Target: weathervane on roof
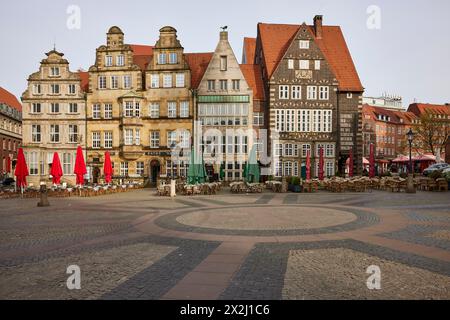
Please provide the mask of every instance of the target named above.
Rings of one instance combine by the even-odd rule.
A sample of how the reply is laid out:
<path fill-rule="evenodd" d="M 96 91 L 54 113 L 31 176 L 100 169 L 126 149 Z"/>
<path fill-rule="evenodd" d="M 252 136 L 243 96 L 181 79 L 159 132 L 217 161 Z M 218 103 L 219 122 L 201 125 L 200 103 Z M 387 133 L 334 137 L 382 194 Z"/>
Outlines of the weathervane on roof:
<path fill-rule="evenodd" d="M 225 26 L 221 27 L 222 31 L 227 31 L 228 27 L 229 26 Z"/>

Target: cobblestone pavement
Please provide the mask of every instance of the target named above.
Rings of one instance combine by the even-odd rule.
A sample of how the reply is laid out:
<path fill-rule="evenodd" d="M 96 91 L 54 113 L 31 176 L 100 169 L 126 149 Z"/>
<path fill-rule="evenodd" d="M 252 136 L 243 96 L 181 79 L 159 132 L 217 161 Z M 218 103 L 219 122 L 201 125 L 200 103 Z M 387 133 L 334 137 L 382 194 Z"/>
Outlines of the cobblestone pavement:
<path fill-rule="evenodd" d="M 156 197 L 151 189 L 91 198 L 50 199 L 51 208 L 37 208 L 37 199 L 22 199 L 0 200 L 0 299 L 450 299 L 450 193 L 432 193 L 402 194 L 377 191 L 361 193 L 272 194 L 231 195 L 225 188 L 219 195 L 169 198 Z M 79 265 L 81 272 L 81 290 L 69 290 L 66 285 L 69 275 L 66 271 L 69 265 Z M 366 283 L 371 274 L 366 272 L 369 266 L 379 266 L 381 290 L 369 290 Z"/>

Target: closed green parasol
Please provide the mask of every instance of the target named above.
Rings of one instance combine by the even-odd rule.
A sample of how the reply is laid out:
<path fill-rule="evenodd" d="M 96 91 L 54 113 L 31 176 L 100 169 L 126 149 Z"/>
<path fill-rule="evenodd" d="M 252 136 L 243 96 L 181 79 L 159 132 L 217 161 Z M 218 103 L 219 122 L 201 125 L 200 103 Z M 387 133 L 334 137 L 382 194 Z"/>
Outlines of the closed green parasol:
<path fill-rule="evenodd" d="M 259 183 L 260 179 L 260 170 L 259 165 L 257 161 L 256 148 L 256 146 L 253 146 L 251 150 L 247 164 L 245 165 L 244 172 L 244 177 L 246 182 L 251 183 Z"/>

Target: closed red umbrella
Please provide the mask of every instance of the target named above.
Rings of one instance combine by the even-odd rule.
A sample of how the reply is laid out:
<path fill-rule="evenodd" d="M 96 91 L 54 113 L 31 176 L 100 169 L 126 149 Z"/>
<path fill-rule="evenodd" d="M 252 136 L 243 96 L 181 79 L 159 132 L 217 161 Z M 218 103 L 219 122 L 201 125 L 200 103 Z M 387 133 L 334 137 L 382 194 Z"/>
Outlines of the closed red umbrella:
<path fill-rule="evenodd" d="M 113 173 L 111 161 L 109 152 L 107 152 L 105 153 L 104 170 L 105 182 L 107 183 L 111 183 L 112 179 L 112 175 Z"/>
<path fill-rule="evenodd" d="M 24 154 L 22 148 L 18 148 L 17 162 L 14 175 L 16 176 L 16 184 L 18 188 L 26 187 L 27 185 L 26 178 L 29 174 Z"/>
<path fill-rule="evenodd" d="M 319 150 L 319 170 L 318 175 L 320 181 L 324 180 L 324 152 L 323 147 L 320 147 Z"/>
<path fill-rule="evenodd" d="M 82 149 L 80 146 L 77 149 L 74 173 L 76 176 L 76 184 L 79 185 L 84 185 L 84 176 L 87 172 Z"/>
<path fill-rule="evenodd" d="M 52 175 L 52 180 L 53 184 L 60 184 L 61 178 L 63 175 L 63 173 L 61 165 L 59 156 L 57 152 L 55 152 L 53 158 L 50 174 Z"/>
<path fill-rule="evenodd" d="M 310 152 L 308 149 L 307 153 L 306 164 L 306 179 L 309 180 L 311 179 L 311 165 Z"/>
<path fill-rule="evenodd" d="M 370 145 L 370 150 L 369 167 L 369 176 L 370 178 L 374 178 L 375 176 L 375 154 L 374 145 L 372 142 Z"/>
<path fill-rule="evenodd" d="M 349 176 L 350 178 L 353 177 L 354 171 L 354 164 L 353 153 L 353 149 L 350 150 L 349 161 Z"/>
<path fill-rule="evenodd" d="M 11 171 L 11 159 L 8 155 L 6 158 L 6 167 L 5 169 L 6 173 L 10 173 Z"/>

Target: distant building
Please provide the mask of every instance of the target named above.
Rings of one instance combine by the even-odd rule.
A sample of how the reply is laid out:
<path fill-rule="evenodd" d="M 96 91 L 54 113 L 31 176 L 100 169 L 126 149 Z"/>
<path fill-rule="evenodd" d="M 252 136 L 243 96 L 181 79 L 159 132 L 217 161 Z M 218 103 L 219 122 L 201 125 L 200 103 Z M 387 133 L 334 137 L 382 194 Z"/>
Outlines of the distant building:
<path fill-rule="evenodd" d="M 16 159 L 17 151 L 22 142 L 22 105 L 13 94 L 1 87 L 0 88 L 0 175 L 6 168 L 7 157 L 9 156 L 11 162 Z"/>
<path fill-rule="evenodd" d="M 384 94 L 380 97 L 363 97 L 363 104 L 364 104 L 376 107 L 381 107 L 386 109 L 399 110 L 404 111 L 405 109 L 402 104 L 402 97 L 400 96 Z"/>

